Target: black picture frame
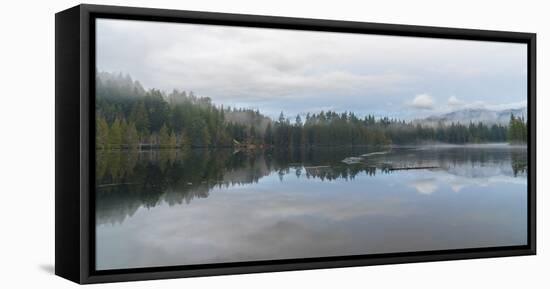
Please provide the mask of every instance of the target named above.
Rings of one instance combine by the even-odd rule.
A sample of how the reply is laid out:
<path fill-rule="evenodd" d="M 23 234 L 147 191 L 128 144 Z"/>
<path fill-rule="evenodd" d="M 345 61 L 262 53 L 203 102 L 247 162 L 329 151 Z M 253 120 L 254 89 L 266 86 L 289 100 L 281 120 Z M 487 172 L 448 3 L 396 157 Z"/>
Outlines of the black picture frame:
<path fill-rule="evenodd" d="M 389 264 L 526 255 L 536 255 L 536 33 L 525 33 L 402 25 L 248 15 L 141 8 L 94 5 L 83 4 L 57 13 L 55 17 L 55 96 L 56 149 L 55 237 L 55 274 L 78 283 L 94 283 L 231 274 Z M 314 258 L 162 267 L 95 271 L 95 225 L 94 210 L 95 136 L 94 123 L 95 109 L 94 100 L 95 62 L 95 22 L 96 18 L 107 18 L 257 27 L 386 35 L 524 43 L 528 45 L 528 130 L 529 134 L 528 153 L 528 245 L 522 246 L 467 249 Z"/>

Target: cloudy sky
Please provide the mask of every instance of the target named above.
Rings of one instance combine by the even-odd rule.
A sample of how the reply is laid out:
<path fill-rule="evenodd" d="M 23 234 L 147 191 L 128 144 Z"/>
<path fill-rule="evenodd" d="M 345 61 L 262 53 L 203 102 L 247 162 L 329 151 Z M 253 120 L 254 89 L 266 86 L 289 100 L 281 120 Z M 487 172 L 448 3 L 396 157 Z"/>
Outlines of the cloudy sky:
<path fill-rule="evenodd" d="M 411 119 L 467 108 L 507 109 L 525 106 L 527 97 L 527 47 L 523 44 L 371 35 L 203 25 L 100 19 L 97 23 L 97 70 L 102 71 L 127 73 L 147 88 L 157 88 L 168 92 L 174 89 L 193 91 L 198 95 L 210 97 L 218 104 L 258 109 L 269 116 L 276 117 L 282 111 L 291 116 L 324 110 L 352 111 L 361 116 L 368 114 Z"/>

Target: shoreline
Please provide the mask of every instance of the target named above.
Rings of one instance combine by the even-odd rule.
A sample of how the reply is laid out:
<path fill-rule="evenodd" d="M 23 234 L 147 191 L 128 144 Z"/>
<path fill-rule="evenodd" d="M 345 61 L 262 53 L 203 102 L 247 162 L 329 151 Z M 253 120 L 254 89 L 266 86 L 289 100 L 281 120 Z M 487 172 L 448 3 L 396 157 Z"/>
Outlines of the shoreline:
<path fill-rule="evenodd" d="M 138 152 L 161 151 L 171 151 L 178 150 L 182 151 L 189 150 L 230 150 L 246 152 L 249 151 L 256 151 L 277 150 L 281 151 L 288 150 L 300 150 L 323 149 L 329 150 L 336 149 L 401 149 L 428 148 L 437 149 L 458 148 L 483 149 L 487 148 L 506 149 L 527 149 L 529 145 L 525 144 L 495 143 L 479 143 L 457 144 L 440 143 L 438 144 L 421 144 L 399 145 L 389 144 L 391 145 L 359 145 L 317 146 L 311 146 L 307 147 L 303 146 L 297 147 L 286 147 L 282 148 L 272 147 L 245 148 L 231 147 L 171 147 L 159 148 L 137 149 L 120 148 L 116 149 L 96 149 L 96 152 L 114 152 L 118 151 L 125 152 L 135 151 Z"/>

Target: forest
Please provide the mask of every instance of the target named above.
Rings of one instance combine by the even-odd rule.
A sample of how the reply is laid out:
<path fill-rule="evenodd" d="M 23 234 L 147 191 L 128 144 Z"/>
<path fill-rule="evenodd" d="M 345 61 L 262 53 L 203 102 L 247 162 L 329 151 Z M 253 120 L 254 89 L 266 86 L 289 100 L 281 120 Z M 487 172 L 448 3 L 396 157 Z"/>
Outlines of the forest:
<path fill-rule="evenodd" d="M 202 148 L 230 147 L 261 148 L 273 147 L 280 148 L 327 146 L 372 146 L 438 143 L 450 143 L 455 144 L 500 142 L 527 143 L 527 124 L 523 118 L 511 116 L 508 126 L 494 124 L 472 123 L 467 125 L 456 123 L 449 125 L 428 126 L 396 119 L 385 118 L 376 118 L 372 115 L 361 117 L 349 112 L 324 111 L 306 114 L 303 118 L 299 115 L 292 118 L 281 112 L 278 118 L 274 120 L 254 109 L 218 106 L 208 97 L 200 97 L 191 92 L 174 90 L 168 94 L 157 89 L 145 90 L 139 82 L 127 75 L 99 72 L 96 77 L 96 148 L 100 150 L 109 149 L 124 149 L 181 148 L 185 147 Z"/>

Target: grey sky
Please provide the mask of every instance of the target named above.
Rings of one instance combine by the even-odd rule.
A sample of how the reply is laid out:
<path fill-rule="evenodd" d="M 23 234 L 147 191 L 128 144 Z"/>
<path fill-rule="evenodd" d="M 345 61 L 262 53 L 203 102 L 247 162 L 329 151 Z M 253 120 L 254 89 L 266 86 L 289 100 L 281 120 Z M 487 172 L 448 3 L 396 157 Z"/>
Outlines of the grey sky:
<path fill-rule="evenodd" d="M 97 68 L 101 71 L 128 73 L 147 88 L 158 88 L 168 92 L 174 89 L 193 91 L 198 95 L 211 97 L 216 104 L 220 104 L 257 109 L 275 118 L 281 110 L 292 116 L 298 113 L 317 112 L 321 110 L 352 111 L 361 116 L 370 114 L 411 119 L 469 107 L 482 107 L 492 109 L 518 108 L 526 105 L 527 85 L 527 46 L 522 44 L 353 34 L 218 26 L 101 19 L 97 23 Z"/>

